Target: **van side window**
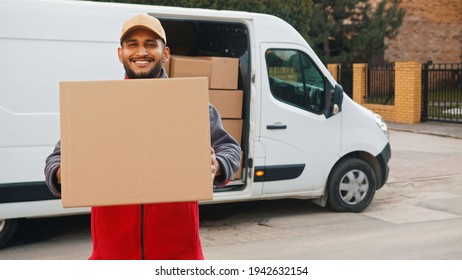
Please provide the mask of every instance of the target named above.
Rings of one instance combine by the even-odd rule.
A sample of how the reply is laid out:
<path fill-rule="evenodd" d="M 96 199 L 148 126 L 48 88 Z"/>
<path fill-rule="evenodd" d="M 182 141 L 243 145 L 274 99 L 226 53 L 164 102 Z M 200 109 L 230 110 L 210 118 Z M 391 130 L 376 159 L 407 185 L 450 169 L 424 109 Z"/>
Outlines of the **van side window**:
<path fill-rule="evenodd" d="M 318 114 L 322 113 L 324 105 L 324 82 L 322 76 L 319 71 L 314 65 L 306 54 L 296 50 L 276 49 L 268 49 L 265 54 L 270 85 L 271 92 L 275 98 L 283 102 L 308 111 Z"/>

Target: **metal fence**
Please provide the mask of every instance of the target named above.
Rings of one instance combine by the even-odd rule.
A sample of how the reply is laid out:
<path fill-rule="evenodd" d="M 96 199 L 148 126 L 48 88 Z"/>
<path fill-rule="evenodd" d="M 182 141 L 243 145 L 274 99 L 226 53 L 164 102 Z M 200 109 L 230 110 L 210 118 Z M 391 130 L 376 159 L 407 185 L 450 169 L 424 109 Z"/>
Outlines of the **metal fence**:
<path fill-rule="evenodd" d="M 339 82 L 342 86 L 344 91 L 348 96 L 352 98 L 353 96 L 353 64 L 342 64 L 341 66 L 339 78 Z"/>
<path fill-rule="evenodd" d="M 332 70 L 336 72 L 334 73 L 338 80 L 337 81 L 342 87 L 344 91 L 349 97 L 353 98 L 353 64 L 335 64 L 335 69 Z"/>
<path fill-rule="evenodd" d="M 394 105 L 395 81 L 395 69 L 394 64 L 383 64 L 379 65 L 367 65 L 367 90 L 365 98 L 367 103 L 371 104 Z"/>
<path fill-rule="evenodd" d="M 434 64 L 429 62 L 422 65 L 422 121 L 432 120 L 433 121 L 438 121 L 462 123 L 462 63 Z"/>

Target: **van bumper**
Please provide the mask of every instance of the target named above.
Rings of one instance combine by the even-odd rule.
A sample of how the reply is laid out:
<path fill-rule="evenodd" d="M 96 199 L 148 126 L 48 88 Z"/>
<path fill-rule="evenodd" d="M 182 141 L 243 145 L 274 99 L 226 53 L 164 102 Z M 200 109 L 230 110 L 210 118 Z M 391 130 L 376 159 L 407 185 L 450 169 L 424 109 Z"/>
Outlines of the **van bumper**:
<path fill-rule="evenodd" d="M 381 167 L 381 180 L 377 187 L 377 190 L 383 187 L 387 181 L 388 179 L 390 169 L 388 163 L 391 157 L 391 148 L 389 143 L 387 143 L 387 144 L 380 154 L 376 157 Z"/>

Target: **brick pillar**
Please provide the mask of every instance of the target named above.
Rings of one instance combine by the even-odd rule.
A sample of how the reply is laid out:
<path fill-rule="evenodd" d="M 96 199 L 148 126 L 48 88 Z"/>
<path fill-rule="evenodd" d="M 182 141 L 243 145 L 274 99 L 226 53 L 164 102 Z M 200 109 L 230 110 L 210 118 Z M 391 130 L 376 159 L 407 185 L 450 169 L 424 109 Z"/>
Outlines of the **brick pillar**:
<path fill-rule="evenodd" d="M 405 123 L 420 123 L 421 115 L 421 91 L 422 93 L 421 84 L 421 64 L 416 62 L 395 62 L 395 100 L 396 112 L 395 121 Z"/>
<path fill-rule="evenodd" d="M 330 72 L 332 76 L 337 82 L 339 81 L 339 77 L 338 76 L 339 72 L 338 69 L 339 69 L 341 65 L 339 64 L 328 64 L 327 67 L 328 71 Z"/>
<path fill-rule="evenodd" d="M 353 100 L 359 104 L 364 104 L 365 102 L 366 88 L 366 71 L 367 64 L 353 64 Z"/>

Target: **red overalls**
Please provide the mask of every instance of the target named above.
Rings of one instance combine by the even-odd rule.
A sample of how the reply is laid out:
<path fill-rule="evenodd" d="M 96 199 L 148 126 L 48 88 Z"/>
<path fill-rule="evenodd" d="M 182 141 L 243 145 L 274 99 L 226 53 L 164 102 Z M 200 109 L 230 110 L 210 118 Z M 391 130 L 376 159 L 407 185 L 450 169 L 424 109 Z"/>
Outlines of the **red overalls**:
<path fill-rule="evenodd" d="M 91 222 L 93 245 L 93 251 L 90 259 L 200 259 L 204 258 L 200 242 L 199 231 L 198 202 L 182 202 L 178 203 L 147 204 L 143 205 L 114 206 L 92 207 Z"/>

